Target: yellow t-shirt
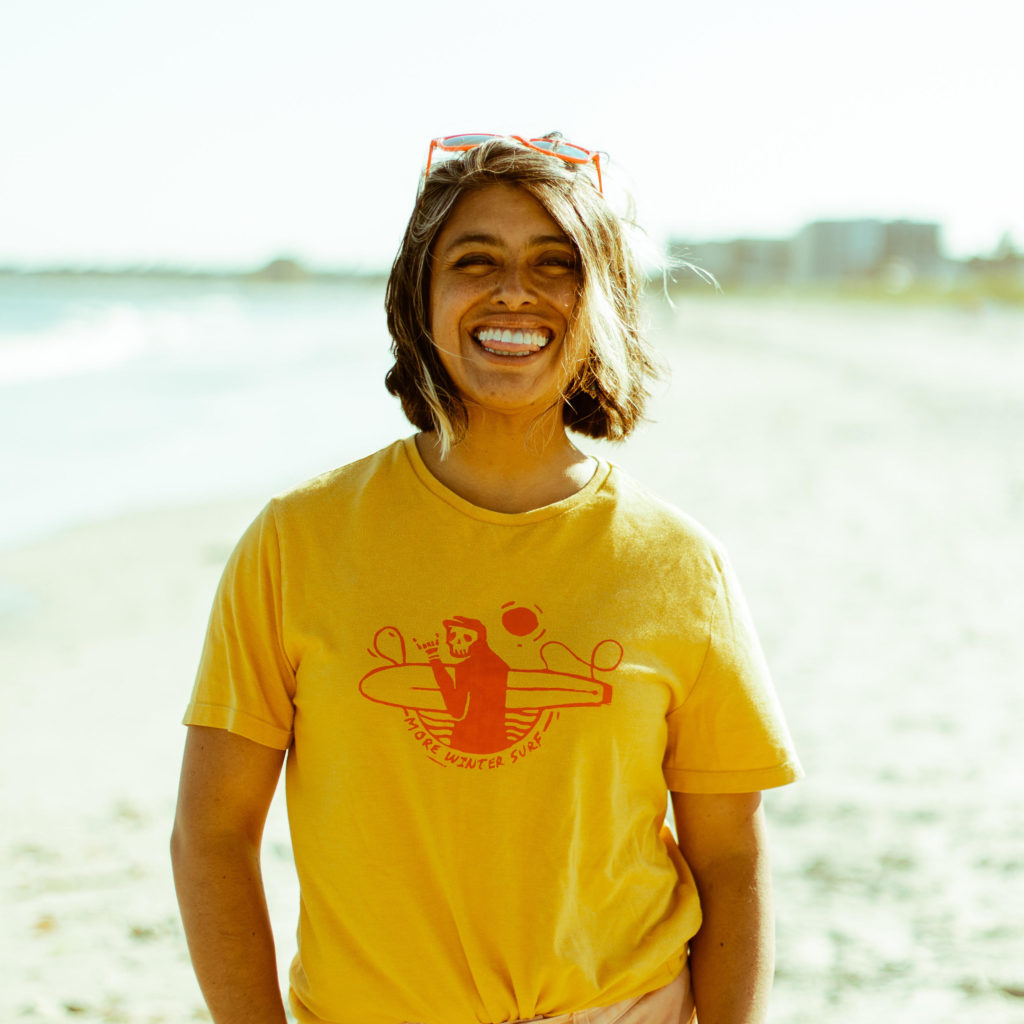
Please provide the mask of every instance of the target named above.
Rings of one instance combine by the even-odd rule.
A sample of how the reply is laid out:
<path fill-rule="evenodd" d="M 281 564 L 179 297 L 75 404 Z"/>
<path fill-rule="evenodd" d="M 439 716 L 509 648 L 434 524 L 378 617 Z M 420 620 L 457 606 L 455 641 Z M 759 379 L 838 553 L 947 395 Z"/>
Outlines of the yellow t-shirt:
<path fill-rule="evenodd" d="M 287 752 L 286 787 L 301 899 L 297 954 L 291 972 L 291 1005 L 299 1022 L 350 1024 L 500 1022 L 611 1004 L 666 984 L 681 970 L 701 913 L 691 876 L 663 827 L 668 790 L 743 793 L 788 783 L 801 774 L 745 607 L 722 550 L 700 527 L 605 462 L 572 498 L 530 512 L 504 515 L 475 507 L 439 484 L 409 438 L 272 501 L 245 534 L 228 563 L 217 597 L 186 723 L 223 728 Z"/>

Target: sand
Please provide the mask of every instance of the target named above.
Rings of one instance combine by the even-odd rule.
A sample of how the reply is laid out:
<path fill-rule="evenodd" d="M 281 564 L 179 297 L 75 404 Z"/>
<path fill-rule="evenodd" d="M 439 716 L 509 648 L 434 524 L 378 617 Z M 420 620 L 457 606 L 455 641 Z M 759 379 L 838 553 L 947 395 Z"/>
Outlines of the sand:
<path fill-rule="evenodd" d="M 0 998 L 0 1020 L 52 1021 L 69 1019 L 138 1022 L 209 1020 L 191 973 L 170 880 L 167 846 L 184 730 L 179 723 L 216 579 L 235 537 L 259 507 L 260 501 L 242 501 L 202 508 L 137 514 L 71 531 L 51 541 L 0 557 L 7 610 L 0 636 L 0 673 L 5 682 L 7 711 L 0 762 L 3 786 L 4 957 L 8 981 Z M 268 868 L 284 842 L 286 872 L 274 894 L 293 888 L 285 824 L 276 812 L 268 833 Z"/>
<path fill-rule="evenodd" d="M 771 1019 L 779 1024 L 961 1021 L 1006 1024 L 1024 1019 L 1024 762 L 1019 735 L 1024 718 L 1024 542 L 1024 316 L 991 309 L 952 311 L 729 300 L 688 302 L 656 314 L 658 338 L 674 368 L 672 385 L 657 396 L 652 424 L 614 458 L 703 521 L 728 544 L 753 609 L 809 778 L 767 797 L 777 888 L 779 965 Z M 266 494 L 203 507 L 137 511 L 0 554 L 0 670 L 6 711 L 0 755 L 5 985 L 0 992 L 0 1021 L 172 1022 L 208 1019 L 190 969 L 171 887 L 167 847 L 183 733 L 180 724 L 213 590 L 227 552 Z M 283 971 L 292 951 L 297 898 L 282 807 L 274 803 L 263 856 Z"/>

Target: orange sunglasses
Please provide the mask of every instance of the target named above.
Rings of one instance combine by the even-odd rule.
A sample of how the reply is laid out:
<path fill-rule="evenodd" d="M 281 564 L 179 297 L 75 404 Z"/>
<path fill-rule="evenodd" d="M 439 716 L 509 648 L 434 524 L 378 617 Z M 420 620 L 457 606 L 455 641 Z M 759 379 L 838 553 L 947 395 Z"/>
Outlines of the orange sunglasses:
<path fill-rule="evenodd" d="M 502 135 L 481 133 L 452 135 L 431 140 L 424 178 L 429 174 L 435 149 L 450 151 L 467 151 L 494 139 L 510 139 L 526 147 L 569 163 L 580 164 L 593 163 L 596 171 L 598 188 L 603 193 L 599 153 L 563 140 L 558 136 L 527 139 L 517 135 Z"/>

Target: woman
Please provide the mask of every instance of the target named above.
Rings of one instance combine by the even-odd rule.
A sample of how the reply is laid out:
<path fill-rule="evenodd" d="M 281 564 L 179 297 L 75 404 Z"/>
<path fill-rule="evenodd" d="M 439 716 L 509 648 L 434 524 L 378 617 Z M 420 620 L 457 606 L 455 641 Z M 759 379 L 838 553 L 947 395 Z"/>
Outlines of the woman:
<path fill-rule="evenodd" d="M 470 136 L 434 141 L 427 173 L 388 285 L 387 308 L 395 361 L 386 383 L 420 433 L 271 502 L 240 542 L 222 579 L 187 720 L 189 727 L 172 849 L 179 898 L 196 972 L 217 1024 L 284 1020 L 259 866 L 260 834 L 286 751 L 289 815 L 301 893 L 299 951 L 291 970 L 290 1005 L 300 1022 L 465 1024 L 549 1018 L 598 1024 L 688 1022 L 696 1009 L 702 1024 L 763 1021 L 772 968 L 772 918 L 759 790 L 795 780 L 800 771 L 736 584 L 721 548 L 697 525 L 570 441 L 566 429 L 597 437 L 624 438 L 639 419 L 655 365 L 638 329 L 640 276 L 619 222 L 601 194 L 598 157 L 560 140 Z M 671 790 L 679 847 L 662 824 Z"/>

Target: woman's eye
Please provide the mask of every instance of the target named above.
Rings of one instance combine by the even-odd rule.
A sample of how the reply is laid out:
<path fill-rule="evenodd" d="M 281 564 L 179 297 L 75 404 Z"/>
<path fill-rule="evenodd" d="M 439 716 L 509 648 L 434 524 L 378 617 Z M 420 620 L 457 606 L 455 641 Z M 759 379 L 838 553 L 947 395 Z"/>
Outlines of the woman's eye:
<path fill-rule="evenodd" d="M 470 253 L 462 256 L 455 261 L 453 265 L 457 268 L 487 267 L 493 264 L 493 259 L 485 254 L 475 253 Z"/>
<path fill-rule="evenodd" d="M 537 265 L 543 268 L 555 272 L 574 272 L 576 268 L 576 261 L 573 255 L 565 253 L 556 253 L 543 256 Z"/>

